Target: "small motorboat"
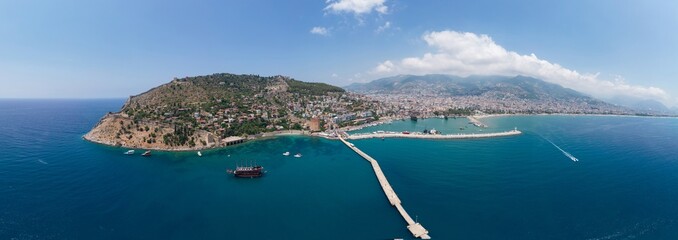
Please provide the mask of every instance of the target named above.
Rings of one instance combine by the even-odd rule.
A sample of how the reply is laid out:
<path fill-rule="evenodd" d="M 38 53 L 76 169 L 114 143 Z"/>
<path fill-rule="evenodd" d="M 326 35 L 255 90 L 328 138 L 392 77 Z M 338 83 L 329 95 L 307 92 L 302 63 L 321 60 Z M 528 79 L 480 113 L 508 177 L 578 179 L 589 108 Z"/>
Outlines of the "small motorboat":
<path fill-rule="evenodd" d="M 298 153 L 293 156 L 297 158 L 303 157 L 302 156 L 302 154 L 300 153 Z"/>
<path fill-rule="evenodd" d="M 135 150 L 129 150 L 124 153 L 126 155 L 133 155 L 135 152 Z"/>
<path fill-rule="evenodd" d="M 286 152 L 285 152 L 281 155 L 285 156 L 289 156 L 290 154 L 290 152 L 288 151 Z"/>
<path fill-rule="evenodd" d="M 151 156 L 151 152 L 152 151 L 148 150 L 146 151 L 142 154 L 140 155 L 145 156 Z"/>
<path fill-rule="evenodd" d="M 198 150 L 197 155 L 200 157 L 202 157 L 202 153 L 199 151 Z"/>

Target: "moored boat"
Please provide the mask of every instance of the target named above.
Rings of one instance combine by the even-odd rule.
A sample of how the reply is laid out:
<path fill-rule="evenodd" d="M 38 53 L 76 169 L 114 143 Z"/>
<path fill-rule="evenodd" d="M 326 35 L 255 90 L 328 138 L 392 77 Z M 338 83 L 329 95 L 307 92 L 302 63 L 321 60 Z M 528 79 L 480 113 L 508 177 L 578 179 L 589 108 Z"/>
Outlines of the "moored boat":
<path fill-rule="evenodd" d="M 302 154 L 300 153 L 298 153 L 293 156 L 297 158 L 303 157 L 302 156 Z"/>
<path fill-rule="evenodd" d="M 124 153 L 126 155 L 133 155 L 135 152 L 135 150 L 129 150 Z"/>
<path fill-rule="evenodd" d="M 151 156 L 151 152 L 152 151 L 148 150 L 146 151 L 140 155 L 144 156 Z"/>
<path fill-rule="evenodd" d="M 290 152 L 288 151 L 286 152 L 285 152 L 281 155 L 285 156 L 289 156 L 290 154 Z"/>
<path fill-rule="evenodd" d="M 200 157 L 202 157 L 202 153 L 199 151 L 198 150 L 197 155 Z"/>

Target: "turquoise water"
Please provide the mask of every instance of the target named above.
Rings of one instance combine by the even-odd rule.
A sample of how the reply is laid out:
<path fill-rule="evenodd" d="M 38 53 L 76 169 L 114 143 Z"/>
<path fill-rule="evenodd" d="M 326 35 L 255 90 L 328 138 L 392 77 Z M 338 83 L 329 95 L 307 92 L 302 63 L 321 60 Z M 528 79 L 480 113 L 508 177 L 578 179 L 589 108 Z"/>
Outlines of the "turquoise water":
<path fill-rule="evenodd" d="M 400 132 L 404 131 L 415 132 L 422 132 L 426 129 L 430 130 L 435 129 L 443 134 L 472 133 L 482 133 L 482 131 L 486 131 L 493 130 L 493 128 L 487 129 L 480 129 L 471 124 L 468 124 L 468 119 L 464 117 L 457 118 L 455 119 L 450 117 L 447 120 L 438 118 L 420 119 L 418 121 L 404 120 L 398 120 L 376 126 L 361 129 L 350 132 L 353 133 L 369 133 L 380 130 L 385 131 Z"/>
<path fill-rule="evenodd" d="M 202 159 L 194 153 L 155 152 L 151 158 L 123 155 L 124 149 L 90 143 L 80 139 L 106 112 L 118 110 L 125 100 L 0 100 L 0 204 L 0 239 L 290 239 L 374 239 L 411 238 L 404 222 L 385 197 L 368 163 L 337 141 L 304 137 L 283 137 L 252 142 L 225 149 L 204 151 Z M 678 235 L 678 207 L 676 203 L 678 175 L 678 119 L 550 116 L 523 116 L 483 119 L 491 127 L 483 131 L 506 130 L 516 127 L 524 131 L 524 135 L 501 138 L 461 140 L 380 139 L 354 140 L 355 145 L 376 158 L 410 215 L 417 217 L 436 239 L 675 239 Z M 245 160 L 255 160 L 269 171 L 265 177 L 257 179 L 235 179 L 224 171 Z M 397 121 L 388 126 L 412 131 L 420 128 L 453 129 L 438 118 L 410 123 Z M 581 160 L 573 162 L 543 138 L 548 139 Z M 283 151 L 302 152 L 303 158 L 283 157 Z M 386 124 L 362 130 L 377 131 Z"/>

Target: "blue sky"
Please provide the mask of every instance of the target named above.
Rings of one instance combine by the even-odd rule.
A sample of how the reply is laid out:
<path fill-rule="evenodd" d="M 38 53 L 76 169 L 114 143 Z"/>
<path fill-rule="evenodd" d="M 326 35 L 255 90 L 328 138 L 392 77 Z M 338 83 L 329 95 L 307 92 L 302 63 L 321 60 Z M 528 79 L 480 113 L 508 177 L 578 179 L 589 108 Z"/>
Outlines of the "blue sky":
<path fill-rule="evenodd" d="M 486 74 L 535 76 L 599 97 L 627 96 L 659 100 L 668 105 L 678 105 L 678 84 L 675 80 L 678 72 L 678 2 L 672 1 L 428 1 L 376 0 L 281 1 L 0 1 L 0 98 L 104 98 L 127 97 L 179 77 L 224 72 L 290 76 L 303 81 L 325 82 L 341 86 L 398 74 L 440 73 L 461 75 Z"/>

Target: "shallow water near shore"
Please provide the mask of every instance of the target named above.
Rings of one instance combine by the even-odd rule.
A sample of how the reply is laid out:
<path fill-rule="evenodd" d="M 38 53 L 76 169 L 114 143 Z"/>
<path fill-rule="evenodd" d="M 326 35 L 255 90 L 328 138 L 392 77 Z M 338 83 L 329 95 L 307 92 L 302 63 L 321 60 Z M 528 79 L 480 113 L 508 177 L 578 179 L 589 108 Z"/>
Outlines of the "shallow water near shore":
<path fill-rule="evenodd" d="M 80 139 L 106 112 L 118 110 L 125 100 L 0 100 L 0 145 L 4 151 L 0 158 L 0 239 L 190 239 L 374 239 L 411 238 L 405 223 L 383 194 L 369 164 L 338 141 L 301 136 L 286 136 L 255 141 L 228 148 L 202 151 L 204 157 L 198 157 L 195 152 L 154 152 L 152 157 L 124 156 L 125 149 L 91 143 Z M 408 213 L 419 220 L 434 239 L 670 239 L 678 236 L 678 189 L 674 187 L 678 179 L 678 119 L 581 116 L 517 116 L 480 119 L 489 126 L 483 132 L 504 131 L 516 127 L 524 133 L 518 136 L 483 139 L 444 140 L 402 139 L 369 139 L 352 141 L 356 146 L 377 159 Z M 400 121 L 359 130 L 365 133 L 380 130 L 411 131 L 435 128 L 448 133 L 462 126 L 468 131 L 479 131 L 464 118 L 456 119 L 423 119 L 416 122 Z M 254 160 L 268 171 L 265 177 L 257 179 L 237 179 L 226 174 L 226 169 Z M 551 141 L 581 161 L 574 162 L 546 140 Z M 303 153 L 303 158 L 281 156 L 286 151 Z"/>

